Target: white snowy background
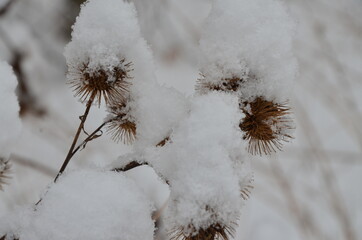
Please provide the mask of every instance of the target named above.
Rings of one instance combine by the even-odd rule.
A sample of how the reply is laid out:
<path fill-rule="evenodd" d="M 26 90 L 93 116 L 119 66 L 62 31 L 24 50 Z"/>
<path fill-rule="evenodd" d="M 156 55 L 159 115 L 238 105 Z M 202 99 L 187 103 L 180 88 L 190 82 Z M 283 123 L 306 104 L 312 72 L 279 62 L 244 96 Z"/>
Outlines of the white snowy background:
<path fill-rule="evenodd" d="M 284 152 L 269 158 L 253 158 L 251 162 L 254 173 L 254 190 L 243 208 L 236 239 L 260 240 L 269 239 L 297 240 L 302 239 L 335 239 L 356 240 L 362 238 L 362 133 L 362 42 L 362 0 L 316 0 L 312 1 L 298 0 L 283 0 L 296 24 L 294 50 L 299 63 L 299 75 L 295 84 L 292 102 L 297 128 L 294 141 L 285 145 Z M 12 155 L 12 178 L 0 194 L 0 216 L 17 208 L 37 202 L 46 187 L 53 179 L 64 158 L 84 108 L 65 83 L 65 60 L 63 54 L 64 48 L 70 38 L 70 27 L 78 14 L 80 1 L 60 0 L 0 0 L 0 25 L 0 59 L 8 62 L 26 85 L 26 95 L 21 134 Z M 196 50 L 201 34 L 201 26 L 210 10 L 210 0 L 134 0 L 140 20 L 142 34 L 151 46 L 156 60 L 156 77 L 160 84 L 175 88 L 189 96 L 194 92 L 195 81 L 199 76 L 197 67 Z M 114 143 L 106 134 L 92 142 L 72 160 L 69 169 L 96 168 L 107 166 L 123 154 L 129 151 L 129 147 Z M 167 192 L 156 180 L 147 167 L 129 173 L 157 203 L 158 208 L 166 202 Z M 95 129 L 106 115 L 104 109 L 93 108 L 86 125 L 87 129 Z"/>

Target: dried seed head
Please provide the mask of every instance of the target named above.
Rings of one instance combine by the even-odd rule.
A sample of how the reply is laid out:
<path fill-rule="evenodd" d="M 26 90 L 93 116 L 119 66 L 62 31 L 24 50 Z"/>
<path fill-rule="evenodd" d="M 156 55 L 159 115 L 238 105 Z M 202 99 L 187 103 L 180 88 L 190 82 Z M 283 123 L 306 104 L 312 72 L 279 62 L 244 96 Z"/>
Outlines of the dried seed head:
<path fill-rule="evenodd" d="M 293 127 L 293 122 L 289 115 L 291 110 L 284 104 L 277 104 L 259 97 L 250 103 L 245 103 L 241 104 L 241 108 L 245 115 L 245 116 L 239 126 L 244 133 L 244 139 L 249 141 L 248 151 L 252 154 L 257 155 L 268 154 L 282 149 L 282 142 L 287 142 L 292 138 L 289 132 Z"/>
<path fill-rule="evenodd" d="M 124 103 L 113 103 L 108 109 L 110 114 L 109 118 L 111 119 L 107 126 L 107 132 L 111 134 L 113 140 L 117 142 L 121 141 L 126 144 L 131 144 L 135 140 L 136 134 L 136 125 L 134 119 L 129 115 L 130 110 L 128 106 Z"/>
<path fill-rule="evenodd" d="M 221 223 L 217 221 L 218 215 L 216 211 L 210 206 L 206 205 L 205 210 L 211 214 L 210 218 L 215 222 L 206 227 L 196 228 L 191 222 L 189 225 L 176 228 L 169 233 L 171 240 L 228 240 L 229 238 L 233 238 L 237 224 L 236 222 L 232 222 L 228 224 Z"/>
<path fill-rule="evenodd" d="M 195 229 L 192 225 L 188 226 L 188 230 L 186 231 L 185 230 L 185 229 L 181 227 L 176 229 L 170 233 L 171 237 L 171 240 L 227 240 L 231 237 L 232 239 L 235 232 L 235 228 L 232 226 L 225 226 L 221 224 L 217 223 L 216 223 L 205 229 L 200 228 L 197 232 Z M 189 232 L 190 232 L 190 228 L 192 231 L 188 234 L 184 232 Z"/>
<path fill-rule="evenodd" d="M 68 72 L 69 83 L 70 83 L 75 92 L 75 96 L 79 96 L 82 102 L 86 101 L 91 98 L 94 98 L 96 102 L 100 105 L 102 97 L 107 104 L 113 101 L 120 101 L 126 98 L 128 93 L 128 89 L 130 85 L 129 81 L 131 78 L 128 73 L 133 70 L 131 68 L 131 63 L 124 64 L 125 60 L 123 59 L 118 66 L 111 69 L 100 69 L 95 71 L 88 68 L 89 63 L 84 64 L 76 67 L 70 66 Z"/>
<path fill-rule="evenodd" d="M 6 161 L 0 157 L 0 191 L 4 190 L 3 189 L 3 185 L 7 184 L 7 180 L 12 177 L 9 176 L 10 173 L 11 163 L 10 165 L 9 161 Z"/>

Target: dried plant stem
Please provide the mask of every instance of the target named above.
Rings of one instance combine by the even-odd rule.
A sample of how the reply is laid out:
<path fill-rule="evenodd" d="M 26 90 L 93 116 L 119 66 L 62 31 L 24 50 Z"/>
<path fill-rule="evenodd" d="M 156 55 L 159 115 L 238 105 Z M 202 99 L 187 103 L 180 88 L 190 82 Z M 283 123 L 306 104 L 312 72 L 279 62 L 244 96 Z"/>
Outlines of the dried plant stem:
<path fill-rule="evenodd" d="M 96 129 L 90 134 L 89 134 L 87 138 L 80 143 L 76 148 L 75 145 L 80 134 L 80 130 L 82 130 L 84 126 L 84 123 L 89 112 L 90 107 L 94 98 L 92 98 L 88 101 L 87 106 L 87 108 L 85 112 L 85 115 L 81 116 L 81 123 L 79 127 L 76 135 L 73 141 L 73 143 L 63 164 L 55 179 L 54 178 L 54 182 L 56 182 L 58 177 L 60 176 L 65 169 L 70 160 L 75 154 L 78 151 L 83 147 L 84 148 L 88 142 L 100 136 L 96 134 L 107 124 L 114 119 L 107 120 L 109 121 L 104 122 Z M 36 206 L 42 201 L 42 197 L 35 205 Z"/>
<path fill-rule="evenodd" d="M 70 158 L 72 158 L 76 152 L 80 150 L 83 146 L 83 149 L 89 141 L 91 141 L 96 138 L 101 136 L 96 134 L 107 124 L 112 121 L 112 119 L 105 122 L 104 122 L 96 129 L 90 134 L 88 136 L 85 140 L 76 147 L 72 153 L 71 152 Z"/>
<path fill-rule="evenodd" d="M 92 95 L 88 101 L 86 107 L 86 109 L 84 113 L 80 118 L 81 121 L 77 131 L 75 135 L 72 143 L 67 155 L 57 175 L 54 180 L 54 182 L 56 182 L 59 176 L 63 173 L 67 166 L 70 160 L 74 154 L 73 151 L 75 147 L 81 132 L 84 127 L 84 124 L 86 120 L 93 102 L 95 97 L 95 94 L 92 94 Z"/>

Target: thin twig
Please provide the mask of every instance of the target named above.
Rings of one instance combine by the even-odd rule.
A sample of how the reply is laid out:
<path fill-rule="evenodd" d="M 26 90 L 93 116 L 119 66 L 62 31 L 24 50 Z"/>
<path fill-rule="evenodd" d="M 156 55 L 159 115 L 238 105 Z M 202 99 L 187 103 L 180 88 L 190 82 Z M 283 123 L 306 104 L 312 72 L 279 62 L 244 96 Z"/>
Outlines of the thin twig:
<path fill-rule="evenodd" d="M 80 134 L 83 128 L 93 102 L 95 95 L 93 94 L 88 101 L 87 104 L 85 112 L 80 118 L 81 121 L 77 131 L 74 137 L 72 144 L 64 161 L 57 175 L 54 180 L 54 182 L 56 182 L 59 176 L 63 173 L 67 166 L 70 160 L 74 154 L 73 155 L 73 151 L 75 147 L 78 140 Z"/>
<path fill-rule="evenodd" d="M 70 158 L 72 158 L 76 152 L 80 150 L 80 149 L 85 147 L 87 143 L 99 137 L 99 135 L 96 135 L 105 125 L 111 121 L 111 120 L 104 122 L 96 129 L 90 134 L 88 136 L 85 140 L 76 147 L 72 153 L 71 152 Z"/>

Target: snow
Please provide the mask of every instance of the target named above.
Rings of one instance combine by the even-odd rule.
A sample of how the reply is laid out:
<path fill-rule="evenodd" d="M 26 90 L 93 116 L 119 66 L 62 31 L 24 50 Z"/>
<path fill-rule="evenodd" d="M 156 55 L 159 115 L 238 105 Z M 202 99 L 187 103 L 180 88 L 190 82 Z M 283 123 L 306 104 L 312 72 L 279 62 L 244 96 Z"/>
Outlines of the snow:
<path fill-rule="evenodd" d="M 145 195 L 137 186 L 134 181 L 128 178 L 123 174 L 108 171 L 104 172 L 93 170 L 80 170 L 82 171 L 71 172 L 66 175 L 61 177 L 57 183 L 50 185 L 48 190 L 43 196 L 41 203 L 34 208 L 21 209 L 14 215 L 0 220 L 0 235 L 10 232 L 9 230 L 21 239 L 40 240 L 52 239 L 56 240 L 67 239 L 105 239 L 119 239 L 119 238 L 131 240 L 148 239 L 153 239 L 154 225 L 151 215 L 153 210 L 153 206 Z"/>
<path fill-rule="evenodd" d="M 221 80 L 236 77 L 244 80 L 240 94 L 244 100 L 252 100 L 256 97 L 262 96 L 268 100 L 275 100 L 278 102 L 283 102 L 288 98 L 292 84 L 295 78 L 297 66 L 292 50 L 292 40 L 294 29 L 294 25 L 281 2 L 274 0 L 267 1 L 263 0 L 214 0 L 212 9 L 204 25 L 200 42 L 200 54 L 199 59 L 201 72 L 205 77 L 205 81 L 212 83 L 216 83 Z"/>
<path fill-rule="evenodd" d="M 147 196 L 151 200 L 158 212 L 162 213 L 163 209 L 167 204 L 169 196 L 169 187 L 164 181 L 164 180 L 159 177 L 151 167 L 147 166 L 141 166 L 136 168 L 135 168 L 126 172 L 126 176 L 134 180 L 137 185 Z"/>
<path fill-rule="evenodd" d="M 124 58 L 126 63 L 132 63 L 132 71 L 130 71 L 131 83 L 129 91 L 129 101 L 128 105 L 130 109 L 129 116 L 136 121 L 137 131 L 138 146 L 142 147 L 149 144 L 154 145 L 161 141 L 169 135 L 172 128 L 180 117 L 187 111 L 186 99 L 179 93 L 175 90 L 158 85 L 155 78 L 155 68 L 152 54 L 146 42 L 141 36 L 140 29 L 137 18 L 135 9 L 133 4 L 117 0 L 92 0 L 87 2 L 81 7 L 81 12 L 76 22 L 73 27 L 72 40 L 67 46 L 65 52 L 68 66 L 72 69 L 77 68 L 83 64 L 87 64 L 87 71 L 94 72 L 100 69 L 112 69 L 120 65 Z"/>
<path fill-rule="evenodd" d="M 361 4 L 354 0 L 342 1 L 317 0 L 307 4 L 303 1 L 287 1 L 288 5 L 294 7 L 294 16 L 300 17 L 299 35 L 297 39 L 297 49 L 302 68 L 300 81 L 295 95 L 300 103 L 294 110 L 305 109 L 316 131 L 310 131 L 302 125 L 298 126 L 296 140 L 291 147 L 288 143 L 279 162 L 294 192 L 300 210 L 313 220 L 306 231 L 298 225 L 297 214 L 288 208 L 288 199 L 269 169 L 276 159 L 268 159 L 264 162 L 253 158 L 255 173 L 255 187 L 245 207 L 241 209 L 240 235 L 235 239 L 322 239 L 309 230 L 315 229 L 326 239 L 344 239 L 338 218 L 330 207 L 330 200 L 317 165 L 331 162 L 341 190 L 340 195 L 348 211 L 351 225 L 361 237 L 361 188 L 355 183 L 361 181 L 360 148 L 355 137 L 361 137 L 357 110 L 344 99 L 355 99 L 354 104 L 360 111 L 361 88 L 358 83 L 361 75 L 360 18 Z M 24 43 L 15 44 L 16 49 L 26 54 L 24 61 L 28 69 L 25 73 L 32 89 L 44 89 L 35 93 L 50 112 L 46 119 L 25 117 L 25 131 L 17 145 L 16 153 L 57 170 L 74 135 L 74 129 L 79 122 L 78 116 L 85 108 L 73 100 L 65 88 L 52 84 L 56 81 L 63 85 L 64 75 L 52 77 L 54 71 L 63 73 L 63 67 L 48 56 L 62 57 L 56 52 L 44 53 L 49 43 L 63 49 L 62 44 L 56 43 L 54 38 L 43 38 L 53 29 L 58 29 L 60 21 L 56 22 L 49 16 L 55 16 L 54 12 L 49 10 L 51 2 L 44 0 L 44 9 L 29 7 L 30 1 L 19 1 L 13 8 L 16 13 L 10 20 L 8 14 L 2 18 L 2 29 L 15 41 Z M 155 33 L 153 49 L 167 49 L 170 53 L 174 47 L 177 61 L 162 58 L 165 51 L 156 53 L 160 58 L 156 60 L 159 81 L 191 95 L 198 70 L 193 61 L 178 58 L 178 52 L 191 58 L 196 54 L 179 42 L 175 43 L 179 35 L 189 34 L 172 25 L 176 23 L 189 27 L 177 13 L 185 13 L 189 20 L 204 19 L 204 13 L 208 11 L 212 1 L 200 0 L 168 1 L 166 5 L 159 1 L 135 0 L 146 11 L 155 15 L 145 20 L 143 30 L 150 34 Z M 180 94 L 159 95 L 159 86 L 153 85 L 154 93 L 146 91 L 149 96 L 143 94 L 142 88 L 148 89 L 151 84 L 138 85 L 135 91 L 134 104 L 139 104 L 142 97 L 143 110 L 139 112 L 137 151 L 153 145 L 171 133 L 179 132 L 177 118 L 174 114 L 178 114 L 181 122 L 188 119 L 193 98 L 186 99 L 186 104 Z M 13 178 L 5 192 L 1 192 L 1 215 L 20 203 L 32 204 L 37 201 L 39 190 L 53 179 L 27 167 L 14 164 Z M 89 144 L 72 162 L 69 168 L 102 167 L 129 150 L 123 146 L 112 143 L 105 135 Z M 244 148 L 242 141 L 240 148 L 227 147 L 234 172 L 238 176 L 240 188 L 250 180 L 250 171 L 247 166 L 250 156 L 239 150 Z M 138 61 L 132 75 L 139 83 L 154 82 L 152 53 L 143 51 L 149 47 L 143 43 L 143 49 L 138 49 L 142 59 L 133 54 Z M 240 66 L 253 73 L 246 56 L 244 60 L 228 57 L 228 66 L 220 73 L 217 65 L 209 76 L 222 76 L 236 72 L 242 76 L 245 71 L 240 71 Z M 86 130 L 91 130 L 101 124 L 105 109 L 92 109 Z M 175 168 L 173 161 L 187 157 L 170 155 L 160 166 L 154 163 L 160 170 L 170 171 Z M 143 161 L 146 156 L 142 154 L 121 158 L 117 165 L 125 164 L 131 159 Z M 140 183 L 145 182 L 147 190 L 157 195 L 147 184 L 151 184 L 141 171 L 137 175 Z M 319 135 L 323 144 L 313 145 L 307 134 Z M 254 12 L 257 21 L 278 12 L 270 11 L 262 14 Z M 210 63 L 216 58 L 223 59 L 227 54 L 214 52 L 209 56 Z M 313 153 L 317 151 L 326 151 L 329 159 L 322 159 Z M 256 40 L 254 45 L 273 40 L 273 34 L 265 38 Z M 258 83 L 252 90 L 263 95 L 264 86 Z M 51 29 L 39 24 L 28 25 L 34 17 L 38 17 L 37 23 L 46 23 Z M 11 55 L 1 40 L 1 55 Z M 289 89 L 283 87 L 273 94 L 280 96 Z M 165 155 L 162 148 L 157 148 L 153 156 Z M 240 46 L 246 41 L 244 34 L 235 45 Z M 162 105 L 168 106 L 169 116 L 162 112 Z M 43 40 L 38 42 L 33 35 L 34 30 Z M 181 208 L 171 203 L 169 211 Z M 350 82 L 353 92 L 344 91 Z M 172 3 L 177 5 L 179 12 L 173 12 Z M 251 2 L 241 1 L 248 10 Z M 211 71 L 212 65 L 207 62 L 204 67 Z M 303 116 L 298 118 L 299 124 L 306 122 Z M 258 11 L 269 6 L 267 0 Z M 197 36 L 201 28 L 196 24 L 195 32 Z M 333 63 L 340 61 L 343 71 Z M 277 71 L 284 69 L 284 65 L 279 62 L 274 62 L 282 67 Z M 171 149 L 171 141 L 164 148 Z M 69 12 L 58 12 L 62 17 Z M 225 37 L 225 42 L 236 33 Z M 283 22 L 277 28 L 291 23 Z M 184 187 L 174 184 L 176 190 Z M 26 11 L 18 10 L 21 4 Z M 241 9 L 248 18 L 252 16 Z M 271 21 L 267 21 L 264 26 L 270 26 Z M 167 31 L 163 28 L 159 25 L 167 25 Z M 226 27 L 218 32 L 227 32 Z M 159 207 L 165 202 L 161 198 Z M 174 121 L 169 123 L 167 116 Z M 280 99 L 289 97 L 288 93 Z M 229 8 L 230 13 L 237 11 Z M 251 24 L 253 30 L 257 24 Z M 268 52 L 262 52 L 269 58 Z M 154 14 L 153 9 L 160 11 Z M 168 102 L 171 97 L 174 103 Z M 207 5 L 205 9 L 200 3 Z"/>
<path fill-rule="evenodd" d="M 136 14 L 133 4 L 127 3 L 123 1 L 115 0 L 91 0 L 83 4 L 79 15 L 73 27 L 71 42 L 66 46 L 65 53 L 68 66 L 82 66 L 79 64 L 87 64 L 89 72 L 95 72 L 100 69 L 111 69 L 120 66 L 121 60 L 128 57 L 127 53 L 130 46 L 140 41 L 138 24 L 135 16 Z"/>
<path fill-rule="evenodd" d="M 171 142 L 160 148 L 149 148 L 145 154 L 146 158 L 160 175 L 169 181 L 171 191 L 169 205 L 165 214 L 167 229 L 184 228 L 185 234 L 190 234 L 190 224 L 197 229 L 206 228 L 211 225 L 218 223 L 224 226 L 230 226 L 235 223 L 240 215 L 240 208 L 243 204 L 240 194 L 239 178 L 244 178 L 246 175 L 238 176 L 233 168 L 233 161 L 247 161 L 243 159 L 232 159 L 228 150 L 232 148 L 242 154 L 243 149 L 238 145 L 236 150 L 235 145 L 241 142 L 241 134 L 238 128 L 239 119 L 241 114 L 238 109 L 237 99 L 233 96 L 221 93 L 212 93 L 207 95 L 194 97 L 191 102 L 190 112 L 174 130 L 171 136 Z"/>
<path fill-rule="evenodd" d="M 5 62 L 0 61 L 0 125 L 0 157 L 8 158 L 13 149 L 21 130 L 21 122 L 19 116 L 19 106 L 17 98 L 15 94 L 15 90 L 17 85 L 17 80 L 11 67 Z"/>
<path fill-rule="evenodd" d="M 146 146 L 155 145 L 171 135 L 172 130 L 187 113 L 189 110 L 187 98 L 173 88 L 169 88 L 155 84 L 149 84 L 148 86 L 145 84 L 143 89 L 139 91 L 142 94 L 138 100 L 137 105 L 134 109 L 134 114 L 138 120 L 137 129 L 137 137 L 139 141 L 135 144 L 137 149 L 142 149 Z"/>

